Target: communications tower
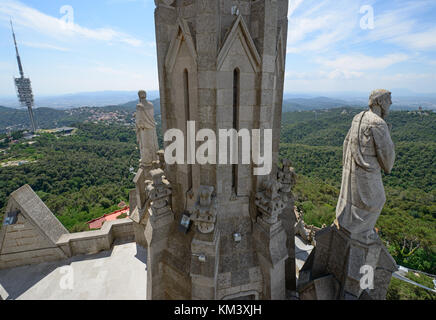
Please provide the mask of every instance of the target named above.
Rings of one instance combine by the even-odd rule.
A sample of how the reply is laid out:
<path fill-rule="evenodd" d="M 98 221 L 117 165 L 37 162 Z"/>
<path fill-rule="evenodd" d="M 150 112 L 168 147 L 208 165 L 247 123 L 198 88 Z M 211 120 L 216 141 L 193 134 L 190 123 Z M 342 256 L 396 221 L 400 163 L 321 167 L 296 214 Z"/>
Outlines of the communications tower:
<path fill-rule="evenodd" d="M 32 132 L 36 132 L 36 125 L 32 108 L 34 105 L 34 99 L 31 86 L 31 82 L 29 78 L 24 77 L 24 74 L 20 56 L 18 50 L 16 39 L 12 23 L 12 19 L 10 22 L 11 26 L 12 34 L 15 46 L 16 54 L 20 77 L 14 78 L 15 86 L 17 91 L 17 95 L 20 103 L 22 107 L 27 107 L 29 113 L 31 128 Z"/>

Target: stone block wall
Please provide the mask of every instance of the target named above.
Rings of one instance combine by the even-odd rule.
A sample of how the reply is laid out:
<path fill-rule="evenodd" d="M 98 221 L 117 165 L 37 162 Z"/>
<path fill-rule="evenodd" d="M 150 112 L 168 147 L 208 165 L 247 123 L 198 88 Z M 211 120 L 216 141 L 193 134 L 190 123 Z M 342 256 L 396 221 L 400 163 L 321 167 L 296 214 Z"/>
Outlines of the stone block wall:
<path fill-rule="evenodd" d="M 133 222 L 128 218 L 105 222 L 100 230 L 90 231 L 62 235 L 57 244 L 68 257 L 69 257 L 81 254 L 91 254 L 110 249 L 114 240 L 116 239 L 133 241 L 134 237 Z"/>

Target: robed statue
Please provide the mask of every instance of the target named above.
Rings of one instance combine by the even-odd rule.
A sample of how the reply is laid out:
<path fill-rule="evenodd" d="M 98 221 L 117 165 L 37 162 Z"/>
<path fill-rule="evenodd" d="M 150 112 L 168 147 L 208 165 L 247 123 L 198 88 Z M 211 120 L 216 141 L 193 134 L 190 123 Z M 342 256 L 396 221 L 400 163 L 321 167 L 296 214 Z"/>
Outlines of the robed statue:
<path fill-rule="evenodd" d="M 138 92 L 139 100 L 136 110 L 136 130 L 137 138 L 140 150 L 140 157 L 141 155 L 140 166 L 143 167 L 151 167 L 153 161 L 159 160 L 157 153 L 159 149 L 158 144 L 156 129 L 156 124 L 154 118 L 154 108 L 152 104 L 146 99 L 146 92 L 142 90 Z"/>
<path fill-rule="evenodd" d="M 386 200 L 382 179 L 381 170 L 387 173 L 391 172 L 395 158 L 395 151 L 388 126 L 385 121 L 392 103 L 391 98 L 391 92 L 379 89 L 372 92 L 369 99 L 369 110 L 360 113 L 354 117 L 351 127 L 345 139 L 343 147 L 343 168 L 341 188 L 336 210 L 336 224 L 350 232 L 351 237 L 367 242 L 376 239 L 374 227 Z"/>

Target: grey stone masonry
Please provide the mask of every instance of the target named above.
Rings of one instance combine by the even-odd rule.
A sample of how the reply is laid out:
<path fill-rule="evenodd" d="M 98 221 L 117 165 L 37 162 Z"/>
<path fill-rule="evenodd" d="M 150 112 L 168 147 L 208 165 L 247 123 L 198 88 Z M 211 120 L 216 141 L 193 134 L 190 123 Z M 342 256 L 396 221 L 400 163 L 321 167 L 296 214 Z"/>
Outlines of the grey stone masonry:
<path fill-rule="evenodd" d="M 168 243 L 168 237 L 171 225 L 174 220 L 174 215 L 171 209 L 169 200 L 171 193 L 169 182 L 163 176 L 164 172 L 160 169 L 155 169 L 150 171 L 152 181 L 148 184 L 146 189 L 148 209 L 147 211 L 148 219 L 145 229 L 145 238 L 148 246 L 147 261 L 147 295 L 148 299 L 164 299 L 164 286 L 162 286 L 162 271 L 159 265 Z"/>
<path fill-rule="evenodd" d="M 6 210 L 6 218 L 0 232 L 0 269 L 14 267 L 22 265 L 58 260 L 67 257 L 64 253 L 56 244 L 60 237 L 68 232 L 32 189 L 28 184 L 13 192 L 10 197 Z"/>
<path fill-rule="evenodd" d="M 279 216 L 279 218 L 282 222 L 287 238 L 286 245 L 288 252 L 288 257 L 285 262 L 286 290 L 296 291 L 296 277 L 295 254 L 295 231 L 296 217 L 294 211 L 294 197 L 291 189 L 295 186 L 297 177 L 294 168 L 291 167 L 291 162 L 287 159 L 283 159 L 282 164 L 277 173 L 277 178 L 281 185 L 279 192 L 281 198 L 285 205 L 285 207 Z"/>
<path fill-rule="evenodd" d="M 385 299 L 392 274 L 398 269 L 395 262 L 378 236 L 372 243 L 364 243 L 350 237 L 350 233 L 344 229 L 340 229 L 334 224 L 321 230 L 316 233 L 316 244 L 300 273 L 298 288 L 301 299 L 319 299 L 319 297 L 328 297 L 328 299 L 369 299 L 380 300 Z"/>
<path fill-rule="evenodd" d="M 80 254 L 91 254 L 110 249 L 115 239 L 133 240 L 133 233 L 132 222 L 129 218 L 106 222 L 100 230 L 75 233 L 69 233 L 31 188 L 30 186 L 26 185 L 11 194 L 6 210 L 6 218 L 0 232 L 0 270 L 25 265 L 37 264 L 64 259 Z"/>
<path fill-rule="evenodd" d="M 163 169 L 167 180 L 171 183 L 171 209 L 176 218 L 171 225 L 166 247 L 160 256 L 152 257 L 151 267 L 161 265 L 163 271 L 159 290 L 150 280 L 148 286 L 163 293 L 164 298 L 201 299 L 284 298 L 285 286 L 285 269 L 292 273 L 292 261 L 285 266 L 285 259 L 294 253 L 292 249 L 293 228 L 292 215 L 285 214 L 286 223 L 282 224 L 279 217 L 284 210 L 292 210 L 293 204 L 285 175 L 282 192 L 277 189 L 272 203 L 279 206 L 271 211 L 267 204 L 256 204 L 256 194 L 270 178 L 278 179 L 276 170 L 264 176 L 254 176 L 253 171 L 256 166 L 252 160 L 249 164 L 241 164 L 242 148 L 239 149 L 239 160 L 237 164 L 209 164 L 188 163 L 188 139 L 187 121 L 196 121 L 194 136 L 202 129 L 211 129 L 219 136 L 218 129 L 273 129 L 272 154 L 273 164 L 278 162 L 279 140 L 286 54 L 288 0 L 155 0 L 155 22 L 162 122 L 162 130 L 180 129 L 185 135 L 185 164 L 167 164 Z M 190 217 L 191 227 L 185 232 L 179 232 L 182 215 Z M 295 286 L 294 274 L 288 279 L 290 289 Z M 258 246 L 256 242 L 261 238 L 267 241 Z M 262 140 L 259 148 L 264 147 Z"/>

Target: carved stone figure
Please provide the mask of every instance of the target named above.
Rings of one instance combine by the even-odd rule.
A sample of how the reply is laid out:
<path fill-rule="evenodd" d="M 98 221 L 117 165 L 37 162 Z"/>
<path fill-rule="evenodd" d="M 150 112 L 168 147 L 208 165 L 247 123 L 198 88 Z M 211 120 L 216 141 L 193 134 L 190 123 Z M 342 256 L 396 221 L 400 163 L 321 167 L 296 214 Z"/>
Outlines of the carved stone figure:
<path fill-rule="evenodd" d="M 194 207 L 192 216 L 191 218 L 200 232 L 205 234 L 210 233 L 214 230 L 215 226 L 217 211 L 217 205 L 215 197 L 213 195 L 214 187 L 210 186 L 200 186 L 199 193 L 199 198 Z"/>
<path fill-rule="evenodd" d="M 169 210 L 171 190 L 170 184 L 164 177 L 164 173 L 160 168 L 149 171 L 153 180 L 148 181 L 146 188 L 147 206 L 152 209 L 152 214 L 157 215 L 165 212 Z"/>
<path fill-rule="evenodd" d="M 277 177 L 282 186 L 280 191 L 284 193 L 290 193 L 292 188 L 294 187 L 296 182 L 297 176 L 295 172 L 295 170 L 292 166 L 291 161 L 288 159 L 284 159 L 280 162 L 282 163 L 282 168 L 278 170 Z"/>
<path fill-rule="evenodd" d="M 279 191 L 282 186 L 276 179 L 270 178 L 263 182 L 263 191 L 257 193 L 256 196 L 255 204 L 260 212 L 261 213 L 260 218 L 264 221 L 270 224 L 274 224 L 278 221 L 278 216 L 285 207 L 285 204 L 280 196 Z"/>
<path fill-rule="evenodd" d="M 153 161 L 159 160 L 157 155 L 158 147 L 157 137 L 156 130 L 156 124 L 154 118 L 154 108 L 152 104 L 146 100 L 146 92 L 142 90 L 138 91 L 139 100 L 139 104 L 137 104 L 136 113 L 136 130 L 137 138 L 139 145 L 141 158 L 140 162 L 140 166 L 143 167 L 151 166 Z"/>
<path fill-rule="evenodd" d="M 381 169 L 386 173 L 390 173 L 394 163 L 395 157 L 394 145 L 391 139 L 389 130 L 385 120 L 391 104 L 391 92 L 380 89 L 372 92 L 369 99 L 369 110 L 360 113 L 354 117 L 351 127 L 345 139 L 343 149 L 343 169 L 341 190 L 336 209 L 336 224 L 350 232 L 352 238 L 359 239 L 368 243 L 376 238 L 374 227 L 386 200 L 381 173 Z"/>

